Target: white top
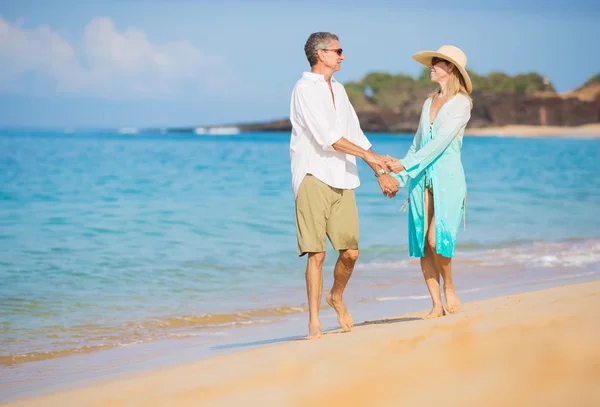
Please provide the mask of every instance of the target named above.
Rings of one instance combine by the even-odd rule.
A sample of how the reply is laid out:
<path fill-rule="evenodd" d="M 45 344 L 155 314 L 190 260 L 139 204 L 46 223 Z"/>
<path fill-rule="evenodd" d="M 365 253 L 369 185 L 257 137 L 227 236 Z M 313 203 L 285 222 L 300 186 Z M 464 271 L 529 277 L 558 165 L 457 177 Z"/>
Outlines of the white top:
<path fill-rule="evenodd" d="M 366 150 L 371 149 L 371 144 L 362 131 L 355 111 L 350 102 L 343 85 L 332 78 L 331 83 L 335 99 L 335 107 L 329 87 L 323 76 L 309 72 L 304 72 L 302 77 L 296 84 L 292 93 L 290 112 L 290 118 L 292 125 L 292 131 L 290 143 L 290 152 L 293 190 L 296 198 L 301 183 L 306 174 L 311 174 L 331 187 L 343 189 L 354 189 L 360 185 L 355 156 L 334 150 L 332 145 L 342 137 Z"/>

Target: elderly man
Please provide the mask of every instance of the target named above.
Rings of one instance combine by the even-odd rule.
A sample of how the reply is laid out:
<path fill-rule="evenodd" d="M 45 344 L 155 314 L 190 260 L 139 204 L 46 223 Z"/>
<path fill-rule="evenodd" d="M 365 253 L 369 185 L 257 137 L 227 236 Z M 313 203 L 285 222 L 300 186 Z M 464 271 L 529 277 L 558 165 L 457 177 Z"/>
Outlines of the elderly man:
<path fill-rule="evenodd" d="M 360 185 L 355 156 L 363 159 L 374 171 L 384 195 L 393 197 L 398 190 L 398 182 L 386 172 L 387 167 L 383 156 L 372 153 L 371 144 L 362 131 L 356 114 L 342 85 L 333 78 L 333 74 L 339 70 L 344 56 L 338 37 L 328 32 L 318 32 L 310 35 L 305 45 L 305 52 L 312 72 L 305 72 L 293 89 L 290 115 L 292 126 L 290 149 L 293 189 L 295 197 L 296 223 L 299 257 L 308 253 L 306 271 L 306 280 L 309 308 L 309 329 L 308 340 L 322 337 L 319 309 L 322 295 L 322 267 L 325 257 L 327 235 L 335 250 L 340 252 L 334 271 L 334 284 L 326 299 L 328 303 L 337 313 L 338 321 L 344 331 L 350 331 L 354 323 L 343 302 L 342 297 L 359 254 L 358 213 L 353 189 Z"/>

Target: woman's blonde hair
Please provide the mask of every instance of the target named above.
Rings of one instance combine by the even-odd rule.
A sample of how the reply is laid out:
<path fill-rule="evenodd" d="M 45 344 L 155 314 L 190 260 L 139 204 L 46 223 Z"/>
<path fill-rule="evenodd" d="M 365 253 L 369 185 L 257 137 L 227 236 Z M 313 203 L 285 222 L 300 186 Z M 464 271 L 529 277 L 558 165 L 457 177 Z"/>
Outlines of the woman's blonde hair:
<path fill-rule="evenodd" d="M 470 95 L 467 91 L 465 82 L 459 70 L 455 66 L 449 75 L 448 84 L 448 100 L 454 96 L 459 93 L 463 94 L 469 101 L 472 110 L 473 104 L 472 99 Z M 432 98 L 439 94 L 441 92 L 438 90 L 431 95 Z"/>

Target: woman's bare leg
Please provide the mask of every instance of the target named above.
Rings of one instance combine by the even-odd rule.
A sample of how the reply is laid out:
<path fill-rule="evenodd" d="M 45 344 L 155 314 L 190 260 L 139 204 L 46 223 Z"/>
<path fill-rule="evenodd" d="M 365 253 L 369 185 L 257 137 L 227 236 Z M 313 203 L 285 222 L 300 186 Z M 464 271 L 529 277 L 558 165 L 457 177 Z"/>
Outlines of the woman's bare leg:
<path fill-rule="evenodd" d="M 452 259 L 435 253 L 435 261 L 436 267 L 440 272 L 444 282 L 444 294 L 446 302 L 446 310 L 450 313 L 455 313 L 459 311 L 461 306 L 461 302 L 456 294 L 452 278 Z"/>
<path fill-rule="evenodd" d="M 444 310 L 441 296 L 440 285 L 440 273 L 435 264 L 435 227 L 434 218 L 433 195 L 427 188 L 424 194 L 425 224 L 425 243 L 424 251 L 425 256 L 420 259 L 421 267 L 425 281 L 431 297 L 433 306 L 431 312 L 422 319 L 427 319 L 436 318 L 444 315 Z"/>
<path fill-rule="evenodd" d="M 436 269 L 441 274 L 444 284 L 444 294 L 446 301 L 446 310 L 450 313 L 455 313 L 459 311 L 461 304 L 459 299 L 456 294 L 452 277 L 452 259 L 438 254 L 435 250 L 435 213 L 432 218 L 427 236 L 427 240 L 433 249 L 433 258 Z M 434 197 L 427 189 L 426 196 L 430 195 L 431 208 L 433 208 Z"/>

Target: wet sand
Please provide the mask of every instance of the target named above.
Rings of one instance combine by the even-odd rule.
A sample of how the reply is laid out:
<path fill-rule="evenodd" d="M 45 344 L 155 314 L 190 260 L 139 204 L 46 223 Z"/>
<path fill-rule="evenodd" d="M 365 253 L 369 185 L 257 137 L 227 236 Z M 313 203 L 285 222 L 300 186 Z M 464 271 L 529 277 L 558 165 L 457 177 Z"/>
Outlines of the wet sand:
<path fill-rule="evenodd" d="M 460 313 L 426 321 L 418 319 L 428 311 L 376 321 L 359 323 L 351 333 L 329 332 L 321 339 L 312 341 L 296 340 L 254 348 L 236 353 L 174 367 L 123 376 L 86 387 L 11 403 L 7 406 L 326 406 L 429 406 L 437 404 L 447 406 L 600 406 L 600 281 L 585 283 L 502 297 L 465 304 Z"/>

